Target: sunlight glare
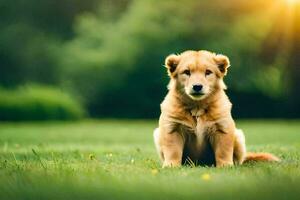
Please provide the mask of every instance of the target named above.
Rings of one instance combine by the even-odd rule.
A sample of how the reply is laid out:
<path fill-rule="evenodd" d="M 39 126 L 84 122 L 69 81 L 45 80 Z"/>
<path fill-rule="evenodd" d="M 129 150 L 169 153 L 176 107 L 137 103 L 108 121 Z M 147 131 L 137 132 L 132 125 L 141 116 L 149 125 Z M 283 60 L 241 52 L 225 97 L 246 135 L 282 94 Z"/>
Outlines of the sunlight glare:
<path fill-rule="evenodd" d="M 286 4 L 292 5 L 299 4 L 300 2 L 300 0 L 284 0 L 288 3 Z"/>

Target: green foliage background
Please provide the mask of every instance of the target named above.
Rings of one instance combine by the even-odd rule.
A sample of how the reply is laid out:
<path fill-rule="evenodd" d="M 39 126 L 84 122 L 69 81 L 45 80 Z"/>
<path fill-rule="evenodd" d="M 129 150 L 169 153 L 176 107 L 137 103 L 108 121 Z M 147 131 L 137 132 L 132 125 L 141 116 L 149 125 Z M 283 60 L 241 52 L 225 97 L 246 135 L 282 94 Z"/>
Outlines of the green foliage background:
<path fill-rule="evenodd" d="M 159 104 L 165 95 L 168 78 L 163 67 L 164 59 L 169 53 L 179 53 L 187 49 L 206 49 L 227 55 L 231 60 L 231 67 L 226 82 L 229 87 L 228 93 L 234 104 L 233 112 L 236 117 L 300 117 L 298 85 L 299 81 L 294 74 L 298 74 L 300 62 L 296 55 L 300 47 L 299 36 L 293 38 L 284 31 L 290 20 L 290 12 L 283 0 L 229 0 L 225 2 L 221 0 L 166 0 L 162 1 L 148 0 L 92 0 L 86 1 L 74 0 L 46 0 L 39 2 L 31 0 L 20 0 L 14 1 L 0 0 L 0 85 L 12 90 L 18 86 L 30 83 L 50 85 L 61 89 L 81 102 L 92 117 L 141 117 L 148 118 L 157 117 L 159 113 Z M 296 26 L 293 36 L 300 32 Z M 292 20 L 297 21 L 300 17 L 295 15 Z"/>
<path fill-rule="evenodd" d="M 10 121 L 11 120 L 15 121 L 26 120 L 55 120 L 80 119 L 84 117 L 86 113 L 80 103 L 74 100 L 68 95 L 56 88 L 47 87 L 43 86 L 28 85 L 18 88 L 15 90 L 0 89 L 0 120 Z"/>

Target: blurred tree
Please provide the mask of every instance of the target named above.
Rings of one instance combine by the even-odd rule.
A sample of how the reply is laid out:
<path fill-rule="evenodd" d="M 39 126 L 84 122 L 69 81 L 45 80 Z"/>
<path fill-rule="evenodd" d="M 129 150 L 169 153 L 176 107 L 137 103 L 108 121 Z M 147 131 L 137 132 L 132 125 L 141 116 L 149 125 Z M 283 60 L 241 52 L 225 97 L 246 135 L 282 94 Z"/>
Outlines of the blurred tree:
<path fill-rule="evenodd" d="M 258 57 L 258 53 L 263 45 L 264 40 L 270 28 L 270 21 L 274 15 L 274 11 L 270 5 L 271 0 L 265 1 L 242 1 L 232 0 L 229 5 L 220 0 L 216 0 L 213 5 L 210 1 L 166 1 L 160 2 L 149 0 L 143 1 L 132 1 L 129 6 L 119 18 L 112 17 L 117 20 L 107 22 L 97 14 L 87 14 L 80 17 L 76 26 L 76 37 L 66 45 L 66 50 L 62 57 L 62 64 L 69 79 L 64 84 L 76 89 L 84 98 L 93 116 L 119 116 L 152 117 L 158 114 L 158 106 L 163 97 L 166 90 L 167 77 L 162 65 L 164 61 L 164 57 L 171 53 L 178 52 L 188 49 L 208 49 L 227 54 L 232 60 L 233 67 L 227 82 L 234 91 L 247 91 L 252 94 L 258 91 L 262 94 L 274 96 L 279 91 L 278 76 L 276 66 L 269 67 L 262 67 L 263 63 Z M 275 75 L 264 75 L 271 72 Z M 267 89 L 265 85 L 273 85 Z M 240 76 L 246 72 L 247 76 Z"/>
<path fill-rule="evenodd" d="M 14 1 L 0 0 L 0 85 L 7 87 L 21 85 L 28 82 L 46 83 L 63 87 L 82 98 L 92 116 L 119 117 L 153 117 L 159 114 L 159 104 L 166 92 L 167 76 L 163 67 L 164 59 L 169 53 L 179 53 L 187 49 L 206 49 L 228 55 L 231 60 L 230 74 L 226 79 L 230 96 L 234 102 L 234 114 L 242 117 L 296 116 L 295 110 L 299 97 L 297 72 L 299 68 L 298 51 L 299 44 L 297 35 L 300 30 L 295 30 L 295 35 L 288 37 L 290 41 L 286 42 L 285 32 L 278 29 L 284 30 L 291 21 L 282 17 L 292 12 L 282 6 L 283 0 L 215 0 L 211 1 L 207 0 L 196 1 L 192 0 L 91 0 L 87 1 L 73 0 L 46 0 L 39 2 L 31 0 L 20 0 Z M 288 51 L 283 50 L 282 45 L 294 50 Z"/>
<path fill-rule="evenodd" d="M 0 45 L 0 84 L 7 86 L 17 85 L 25 82 L 32 81 L 48 83 L 57 83 L 57 75 L 60 71 L 57 67 L 57 53 L 59 53 L 59 45 L 62 40 L 70 38 L 73 33 L 72 29 L 73 21 L 78 14 L 85 11 L 89 11 L 93 10 L 96 4 L 96 0 L 85 1 L 75 0 L 45 0 L 41 1 L 29 0 L 18 0 L 14 1 L 2 0 L 0 2 Z"/>
<path fill-rule="evenodd" d="M 289 105 L 290 110 L 289 110 L 292 115 L 292 117 L 299 117 L 300 111 L 300 23 L 299 25 L 300 17 L 300 2 L 297 2 L 299 3 L 295 5 L 293 18 L 292 19 L 292 27 L 295 27 L 294 28 L 292 32 L 292 41 L 293 41 L 291 49 L 291 53 L 289 59 L 288 58 L 290 68 L 289 69 L 288 73 L 290 80 L 290 90 L 289 99 L 290 107 Z"/>
<path fill-rule="evenodd" d="M 299 116 L 300 112 L 300 92 L 299 87 L 300 83 L 299 79 L 300 71 L 300 61 L 299 57 L 300 53 L 300 27 L 299 23 L 300 17 L 300 2 L 294 1 L 295 2 L 279 1 L 277 5 L 277 13 L 273 20 L 272 27 L 264 41 L 264 46 L 259 54 L 260 58 L 265 65 L 270 66 L 277 66 L 278 81 L 266 85 L 266 89 L 275 85 L 276 84 L 278 85 L 278 92 L 282 96 L 279 98 L 286 102 L 286 106 L 279 106 L 275 109 L 280 111 L 280 113 L 286 116 L 293 117 Z M 269 73 L 266 73 L 267 76 L 273 76 Z"/>

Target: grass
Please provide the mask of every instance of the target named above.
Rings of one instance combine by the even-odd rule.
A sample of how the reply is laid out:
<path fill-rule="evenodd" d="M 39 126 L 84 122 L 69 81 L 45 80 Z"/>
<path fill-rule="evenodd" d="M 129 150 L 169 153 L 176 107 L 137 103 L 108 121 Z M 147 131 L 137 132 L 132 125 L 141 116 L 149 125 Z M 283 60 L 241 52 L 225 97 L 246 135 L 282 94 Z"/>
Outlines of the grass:
<path fill-rule="evenodd" d="M 104 120 L 100 121 L 34 123 L 0 123 L 0 199 L 6 200 L 21 199 L 106 199 L 218 199 L 222 200 L 231 199 L 299 199 L 300 195 L 300 125 L 299 121 L 239 121 L 238 125 L 246 134 L 248 149 L 252 151 L 264 151 L 273 153 L 282 158 L 282 163 L 258 163 L 220 169 L 204 167 L 183 167 L 175 169 L 161 169 L 160 164 L 153 145 L 152 132 L 156 125 L 155 121 L 123 121 Z"/>

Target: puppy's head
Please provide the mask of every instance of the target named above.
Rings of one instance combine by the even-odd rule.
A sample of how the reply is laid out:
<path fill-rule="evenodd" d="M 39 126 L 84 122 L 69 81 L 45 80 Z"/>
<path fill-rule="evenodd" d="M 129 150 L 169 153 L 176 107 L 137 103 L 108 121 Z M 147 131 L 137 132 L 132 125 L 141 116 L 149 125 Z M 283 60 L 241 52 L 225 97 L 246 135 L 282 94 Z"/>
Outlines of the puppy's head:
<path fill-rule="evenodd" d="M 165 61 L 165 65 L 168 70 L 168 74 L 175 83 L 176 86 L 175 89 L 182 93 L 186 94 L 187 96 L 196 101 L 204 99 L 210 95 L 213 92 L 219 89 L 224 89 L 223 77 L 226 75 L 228 67 L 230 66 L 229 60 L 226 56 L 213 53 L 206 51 L 186 51 L 179 55 L 173 54 L 168 56 Z"/>

